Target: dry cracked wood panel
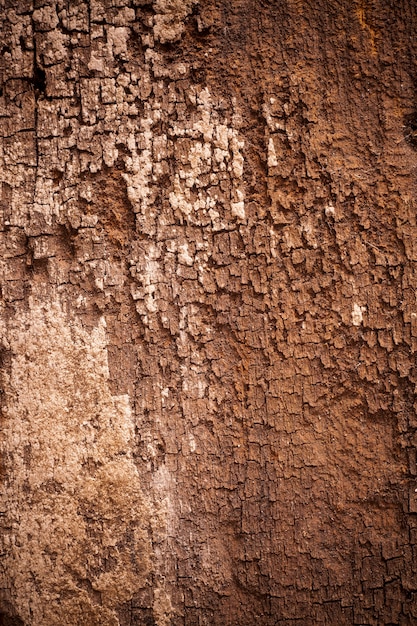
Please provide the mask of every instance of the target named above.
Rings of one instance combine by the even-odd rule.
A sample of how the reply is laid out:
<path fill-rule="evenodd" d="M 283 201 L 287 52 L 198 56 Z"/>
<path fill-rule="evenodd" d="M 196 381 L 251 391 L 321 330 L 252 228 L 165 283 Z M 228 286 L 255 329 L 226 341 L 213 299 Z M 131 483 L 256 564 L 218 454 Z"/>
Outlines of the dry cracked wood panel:
<path fill-rule="evenodd" d="M 0 243 L 1 480 L 0 623 L 6 626 L 345 626 L 415 625 L 417 621 L 417 467 L 416 463 L 417 239 L 416 207 L 417 129 L 417 8 L 411 0 L 0 0 L 0 124 L 1 148 Z"/>

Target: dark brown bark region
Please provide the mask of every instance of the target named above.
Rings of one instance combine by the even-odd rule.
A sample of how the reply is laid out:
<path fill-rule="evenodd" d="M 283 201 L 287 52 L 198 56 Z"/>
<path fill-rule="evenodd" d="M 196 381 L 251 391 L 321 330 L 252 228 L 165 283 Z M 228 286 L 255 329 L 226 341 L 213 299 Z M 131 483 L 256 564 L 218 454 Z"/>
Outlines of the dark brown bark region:
<path fill-rule="evenodd" d="M 255 197 L 251 227 L 242 235 L 246 253 L 244 264 L 249 269 L 255 259 L 257 281 L 242 287 L 229 322 L 239 345 L 244 345 L 249 364 L 242 405 L 250 417 L 242 424 L 251 456 L 246 457 L 243 493 L 238 506 L 241 524 L 239 567 L 235 576 L 241 589 L 260 591 L 259 604 L 251 601 L 253 612 L 271 601 L 272 624 L 280 614 L 283 620 L 302 619 L 304 623 L 412 623 L 413 598 L 408 524 L 412 524 L 413 488 L 409 504 L 407 489 L 414 462 L 406 469 L 406 458 L 412 448 L 413 330 L 408 324 L 404 298 L 413 263 L 403 226 L 413 184 L 411 164 L 415 158 L 405 141 L 404 114 L 413 107 L 414 71 L 409 65 L 415 21 L 412 8 L 338 5 L 309 9 L 302 3 L 248 9 L 236 5 L 223 12 L 221 21 L 229 30 L 212 76 L 225 75 L 225 92 L 232 84 L 240 97 L 249 138 L 256 138 L 247 149 L 246 181 Z M 278 162 L 264 177 L 257 142 L 261 98 L 274 117 L 265 138 L 273 137 Z M 280 253 L 272 259 L 268 253 L 269 228 L 280 234 Z M 350 322 L 356 296 L 364 308 L 364 320 L 355 329 Z M 241 327 L 246 291 L 252 303 L 247 326 Z M 404 570 L 396 576 L 387 574 L 393 562 Z M 261 200 L 266 177 L 270 202 Z M 406 375 L 401 370 L 404 357 L 410 365 Z M 245 363 L 239 353 L 234 369 Z M 261 414 L 264 424 L 255 424 Z"/>
<path fill-rule="evenodd" d="M 416 15 L 413 2 L 211 2 L 206 0 L 167 22 L 166 31 L 184 21 L 184 33 L 167 36 L 155 27 L 164 3 L 74 4 L 4 7 L 4 164 L 10 172 L 3 183 L 3 307 L 6 320 L 20 319 L 32 293 L 46 302 L 57 287 L 67 315 L 92 330 L 104 315 L 107 331 L 111 394 L 129 394 L 135 422 L 133 457 L 151 512 L 165 510 L 164 524 L 147 520 L 150 568 L 129 599 L 110 604 L 120 624 L 226 625 L 413 624 L 417 621 L 415 545 L 416 531 L 415 351 L 417 346 L 415 176 Z M 11 559 L 4 570 L 5 613 L 29 620 L 17 582 L 19 566 Z M 110 606 L 104 594 L 93 591 L 99 565 L 88 560 L 85 574 L 70 574 L 95 608 Z M 6 473 L 13 473 L 13 445 L 6 440 Z M 118 558 L 108 547 L 106 572 Z M 39 604 L 47 583 L 39 577 Z M 84 623 L 75 610 L 69 623 Z M 100 623 L 116 624 L 106 613 Z M 95 526 L 97 544 L 104 540 Z"/>

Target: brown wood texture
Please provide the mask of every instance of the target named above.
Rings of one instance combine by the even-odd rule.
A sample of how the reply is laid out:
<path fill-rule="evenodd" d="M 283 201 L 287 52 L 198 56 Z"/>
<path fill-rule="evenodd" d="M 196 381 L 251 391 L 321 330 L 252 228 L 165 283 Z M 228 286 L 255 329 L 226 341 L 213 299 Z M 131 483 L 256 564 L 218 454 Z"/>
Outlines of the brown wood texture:
<path fill-rule="evenodd" d="M 0 67 L 1 203 L 0 207 L 1 475 L 0 624 L 11 626 L 156 626 L 413 625 L 417 623 L 417 467 L 416 463 L 417 237 L 416 211 L 417 121 L 416 3 L 412 0 L 19 0 L 0 0 Z"/>

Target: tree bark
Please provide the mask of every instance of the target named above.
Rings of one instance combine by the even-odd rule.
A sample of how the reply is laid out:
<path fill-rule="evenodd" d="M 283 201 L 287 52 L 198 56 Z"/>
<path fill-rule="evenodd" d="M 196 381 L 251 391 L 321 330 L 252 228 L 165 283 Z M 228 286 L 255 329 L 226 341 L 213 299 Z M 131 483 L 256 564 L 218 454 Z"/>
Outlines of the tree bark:
<path fill-rule="evenodd" d="M 416 435 L 417 266 L 416 185 L 416 7 L 414 1 L 263 0 L 1 0 L 1 132 L 1 474 L 0 523 L 2 527 L 0 624 L 31 626 L 221 626 L 416 624 L 417 620 L 416 536 L 417 492 Z"/>

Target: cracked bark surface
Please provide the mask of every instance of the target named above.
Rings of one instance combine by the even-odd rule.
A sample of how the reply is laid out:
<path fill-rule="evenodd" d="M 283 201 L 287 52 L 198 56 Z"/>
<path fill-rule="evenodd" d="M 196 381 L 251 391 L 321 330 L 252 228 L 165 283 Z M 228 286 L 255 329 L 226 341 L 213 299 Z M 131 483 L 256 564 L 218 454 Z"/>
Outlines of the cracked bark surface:
<path fill-rule="evenodd" d="M 411 625 L 417 622 L 416 534 L 417 494 L 416 435 L 417 263 L 416 188 L 416 8 L 412 0 L 373 2 L 229 0 L 36 0 L 1 1 L 1 207 L 1 496 L 0 623 L 30 626 L 227 625 Z"/>

